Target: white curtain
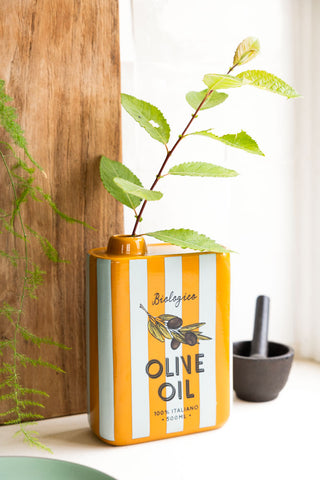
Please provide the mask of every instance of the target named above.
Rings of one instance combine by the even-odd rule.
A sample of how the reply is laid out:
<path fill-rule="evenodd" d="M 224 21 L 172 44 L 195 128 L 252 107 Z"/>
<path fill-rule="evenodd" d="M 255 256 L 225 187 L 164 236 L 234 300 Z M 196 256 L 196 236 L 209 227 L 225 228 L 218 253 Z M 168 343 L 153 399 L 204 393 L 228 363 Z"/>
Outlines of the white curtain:
<path fill-rule="evenodd" d="M 303 357 L 320 361 L 320 54 L 320 32 L 319 28 L 320 16 L 320 2 L 316 0 L 296 0 L 294 4 L 293 29 L 293 39 L 295 67 L 297 85 L 304 98 L 296 104 L 296 124 L 295 131 L 296 153 L 295 157 L 296 167 L 296 191 L 294 208 L 296 216 L 296 254 L 297 270 L 295 286 L 295 300 L 296 312 L 294 322 L 294 336 L 297 353 Z"/>
<path fill-rule="evenodd" d="M 120 33 L 122 68 L 122 90 L 155 104 L 162 110 L 172 127 L 172 137 L 177 137 L 191 112 L 183 97 L 187 90 L 203 90 L 202 75 L 213 70 L 222 73 L 229 65 L 235 47 L 245 36 L 254 35 L 261 39 L 261 55 L 246 68 L 267 69 L 294 85 L 304 98 L 293 102 L 268 93 L 245 90 L 239 94 L 231 91 L 229 100 L 212 112 L 201 114 L 196 129 L 214 128 L 222 134 L 244 129 L 257 140 L 267 157 L 252 157 L 238 150 L 193 138 L 175 152 L 175 162 L 209 161 L 237 170 L 241 174 L 236 180 L 176 179 L 166 178 L 159 186 L 165 197 L 144 212 L 145 231 L 181 226 L 196 229 L 240 252 L 232 258 L 232 299 L 231 308 L 234 340 L 249 339 L 252 334 L 255 298 L 264 293 L 271 297 L 270 339 L 292 345 L 298 356 L 320 360 L 320 294 L 316 293 L 320 285 L 320 207 L 320 190 L 318 184 L 320 169 L 319 147 L 320 83 L 320 33 L 317 27 L 320 20 L 320 0 L 270 0 L 264 3 L 253 0 L 201 0 L 196 4 L 191 0 L 120 0 Z M 123 112 L 123 162 L 141 178 L 146 187 L 152 183 L 154 173 L 161 159 L 161 145 L 153 141 Z M 129 234 L 132 223 L 131 212 L 125 211 L 125 226 Z"/>

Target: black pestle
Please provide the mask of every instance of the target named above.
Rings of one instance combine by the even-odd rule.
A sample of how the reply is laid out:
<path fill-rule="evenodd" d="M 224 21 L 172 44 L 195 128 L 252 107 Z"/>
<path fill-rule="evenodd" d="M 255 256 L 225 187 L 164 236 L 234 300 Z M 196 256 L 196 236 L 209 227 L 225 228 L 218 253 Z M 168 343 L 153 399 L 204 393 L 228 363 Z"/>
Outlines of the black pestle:
<path fill-rule="evenodd" d="M 251 343 L 250 356 L 261 357 L 268 357 L 268 335 L 269 315 L 269 311 L 270 299 L 266 296 L 262 295 L 257 298 L 256 302 L 255 319 L 254 326 L 253 339 Z"/>
<path fill-rule="evenodd" d="M 233 380 L 235 393 L 240 399 L 253 402 L 262 402 L 272 400 L 277 397 L 287 381 L 293 359 L 294 352 L 291 347 L 278 343 L 272 342 L 268 342 L 268 334 L 269 312 L 270 299 L 266 296 L 259 296 L 256 301 L 256 305 L 254 329 L 253 340 L 236 342 L 233 345 Z"/>

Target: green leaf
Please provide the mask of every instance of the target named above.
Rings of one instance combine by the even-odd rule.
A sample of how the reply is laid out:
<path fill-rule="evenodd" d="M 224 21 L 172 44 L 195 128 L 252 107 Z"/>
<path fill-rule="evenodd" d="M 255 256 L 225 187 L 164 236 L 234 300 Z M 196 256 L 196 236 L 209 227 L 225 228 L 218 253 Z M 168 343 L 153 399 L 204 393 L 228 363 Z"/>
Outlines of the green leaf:
<path fill-rule="evenodd" d="M 233 62 L 233 66 L 239 66 L 244 64 L 250 61 L 259 54 L 260 50 L 260 45 L 259 40 L 255 37 L 247 37 L 239 44 L 235 52 Z"/>
<path fill-rule="evenodd" d="M 128 181 L 121 178 L 114 178 L 114 182 L 122 189 L 126 192 L 134 195 L 142 199 L 149 200 L 153 201 L 161 199 L 163 195 L 162 193 L 158 191 L 154 191 L 145 189 L 134 183 Z"/>
<path fill-rule="evenodd" d="M 206 74 L 203 79 L 203 82 L 207 85 L 210 90 L 213 89 L 213 90 L 231 88 L 241 87 L 243 83 L 239 78 L 230 75 L 210 74 Z"/>
<path fill-rule="evenodd" d="M 100 162 L 100 176 L 103 184 L 106 189 L 115 199 L 119 201 L 124 205 L 132 209 L 137 208 L 141 202 L 141 199 L 139 197 L 132 195 L 125 191 L 121 188 L 114 182 L 114 178 L 120 178 L 129 181 L 134 184 L 138 186 L 142 186 L 141 181 L 135 176 L 131 170 L 121 163 L 111 160 L 104 156 L 102 156 Z"/>
<path fill-rule="evenodd" d="M 170 169 L 168 173 L 172 175 L 189 176 L 212 177 L 233 177 L 238 175 L 237 171 L 227 169 L 223 167 L 203 162 L 190 162 L 174 166 Z"/>
<path fill-rule="evenodd" d="M 170 128 L 164 116 L 160 110 L 154 106 L 142 100 L 140 100 L 133 96 L 125 94 L 121 94 L 121 103 L 124 108 L 149 134 L 153 138 L 164 144 L 168 143 L 170 136 Z"/>
<path fill-rule="evenodd" d="M 204 103 L 200 109 L 201 110 L 209 109 L 218 105 L 222 103 L 227 99 L 228 95 L 222 92 L 214 91 Z M 200 104 L 207 93 L 209 89 L 206 89 L 199 92 L 191 91 L 186 94 L 186 99 L 190 106 L 196 110 Z"/>
<path fill-rule="evenodd" d="M 256 70 L 247 70 L 237 75 L 237 78 L 241 80 L 245 84 L 251 85 L 268 91 L 274 93 L 284 96 L 288 98 L 295 98 L 300 96 L 293 88 L 281 79 L 272 74 L 264 71 Z"/>
<path fill-rule="evenodd" d="M 153 232 L 146 233 L 145 235 L 150 236 L 157 239 L 161 241 L 168 242 L 174 245 L 179 246 L 183 248 L 188 248 L 199 251 L 204 251 L 220 253 L 225 252 L 231 252 L 224 247 L 216 243 L 215 241 L 204 235 L 188 229 L 172 229 L 170 230 L 165 230 Z"/>
<path fill-rule="evenodd" d="M 218 136 L 207 130 L 204 131 L 194 132 L 188 135 L 199 135 L 214 139 L 219 141 L 227 145 L 247 151 L 249 153 L 264 156 L 264 153 L 260 149 L 257 144 L 255 140 L 250 137 L 246 132 L 242 131 L 236 134 L 227 134 L 222 136 Z"/>

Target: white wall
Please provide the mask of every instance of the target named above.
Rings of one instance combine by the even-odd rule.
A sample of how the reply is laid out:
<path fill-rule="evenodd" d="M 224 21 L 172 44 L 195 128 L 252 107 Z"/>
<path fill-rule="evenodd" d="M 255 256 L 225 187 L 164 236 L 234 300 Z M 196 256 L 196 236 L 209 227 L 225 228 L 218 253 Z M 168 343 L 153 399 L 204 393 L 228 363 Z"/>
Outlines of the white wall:
<path fill-rule="evenodd" d="M 247 154 L 240 150 L 229 148 L 208 139 L 193 137 L 183 140 L 172 158 L 172 164 L 195 160 L 208 161 L 239 171 L 240 177 L 228 179 L 203 179 L 180 177 L 166 177 L 157 185 L 164 194 L 164 199 L 147 206 L 140 232 L 173 227 L 182 227 L 194 229 L 211 237 L 239 253 L 232 256 L 232 314 L 234 340 L 249 339 L 252 333 L 256 295 L 265 294 L 271 296 L 270 339 L 293 344 L 293 320 L 295 309 L 295 244 L 293 240 L 296 229 L 294 213 L 294 123 L 295 101 L 248 87 L 228 91 L 230 97 L 223 105 L 201 113 L 192 130 L 214 128 L 218 134 L 237 132 L 243 129 L 256 139 L 266 158 Z M 171 146 L 193 113 L 183 96 L 190 90 L 201 90 L 205 87 L 201 80 L 205 73 L 226 73 L 232 61 L 234 51 L 238 43 L 247 36 L 258 36 L 261 44 L 261 55 L 242 69 L 263 69 L 276 74 L 294 85 L 294 66 L 292 36 L 292 0 L 270 0 L 264 3 L 253 0 L 227 0 L 223 1 L 200 0 L 196 3 L 190 0 L 120 0 L 120 27 L 122 70 L 122 90 L 150 102 L 162 110 L 172 129 Z M 123 161 L 149 188 L 163 160 L 165 152 L 163 145 L 153 140 L 123 111 Z M 127 210 L 125 216 L 126 231 L 130 234 L 133 224 L 132 212 Z"/>

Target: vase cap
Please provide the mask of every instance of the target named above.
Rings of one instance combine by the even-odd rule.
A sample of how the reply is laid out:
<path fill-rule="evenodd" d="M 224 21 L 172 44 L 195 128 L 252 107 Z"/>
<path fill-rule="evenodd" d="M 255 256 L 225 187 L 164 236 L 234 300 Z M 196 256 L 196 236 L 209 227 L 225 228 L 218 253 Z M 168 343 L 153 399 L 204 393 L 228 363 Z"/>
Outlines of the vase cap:
<path fill-rule="evenodd" d="M 145 240 L 143 236 L 119 235 L 113 235 L 109 240 L 107 250 L 107 254 L 116 255 L 120 255 L 141 256 L 146 255 L 147 251 L 147 246 Z"/>

